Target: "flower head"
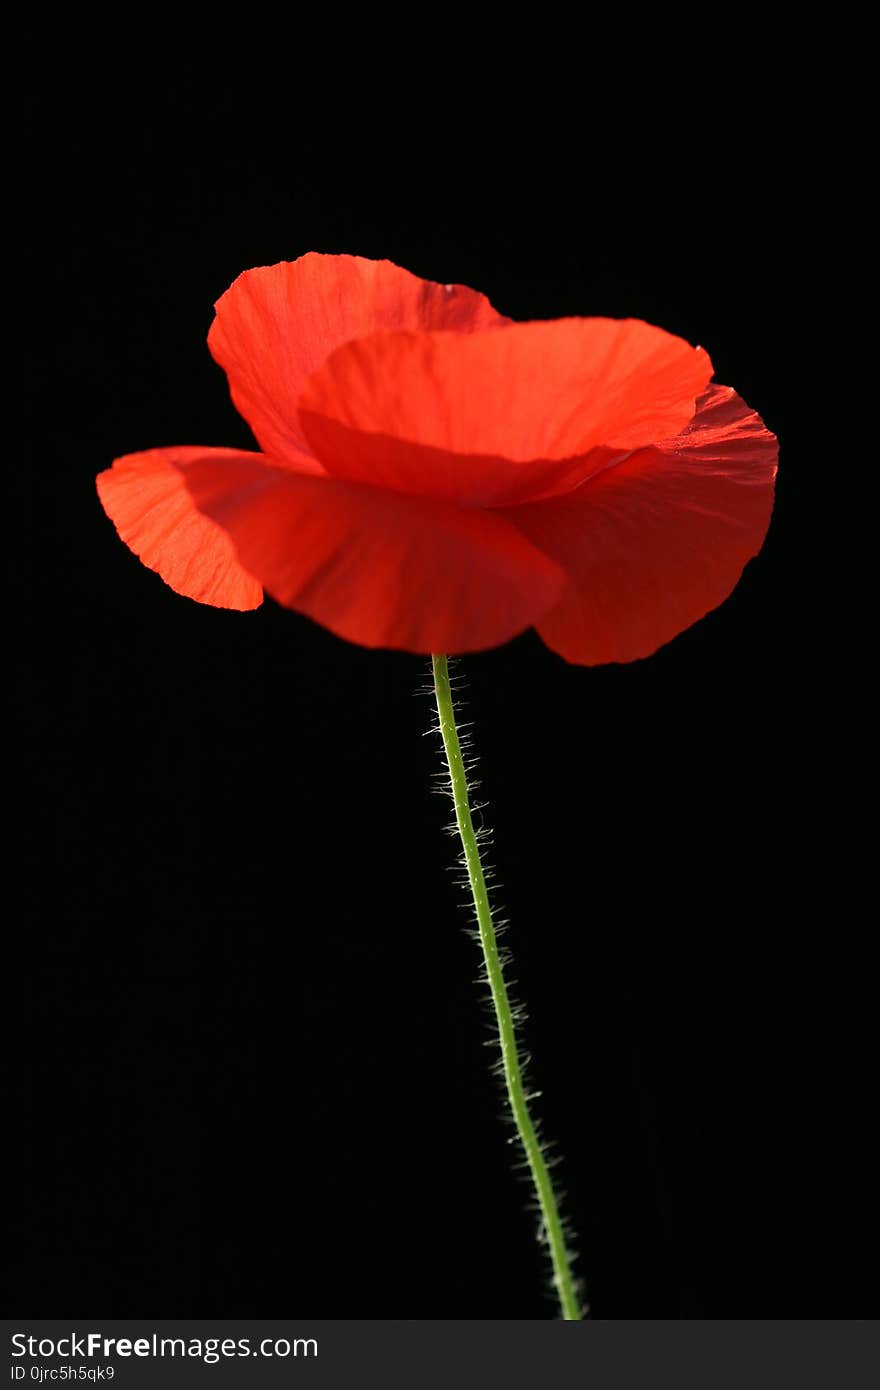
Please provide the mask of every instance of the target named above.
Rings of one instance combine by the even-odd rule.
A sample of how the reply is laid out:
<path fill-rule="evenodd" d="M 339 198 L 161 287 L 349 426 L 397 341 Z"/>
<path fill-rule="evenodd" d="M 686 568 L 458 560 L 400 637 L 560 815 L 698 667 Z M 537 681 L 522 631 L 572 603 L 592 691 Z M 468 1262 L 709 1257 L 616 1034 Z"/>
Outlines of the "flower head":
<path fill-rule="evenodd" d="M 176 591 L 206 604 L 242 610 L 258 607 L 264 592 L 357 644 L 421 652 L 460 652 L 496 646 L 533 625 L 548 645 L 572 662 L 591 664 L 644 657 L 723 601 L 763 541 L 771 513 L 777 449 L 774 437 L 731 388 L 709 384 L 713 368 L 705 351 L 642 321 L 586 317 L 513 324 L 473 290 L 425 281 L 388 262 L 309 253 L 296 261 L 244 272 L 218 302 L 208 345 L 229 378 L 232 399 L 254 432 L 262 452 L 177 446 L 123 456 L 97 478 L 100 500 L 126 544 Z"/>

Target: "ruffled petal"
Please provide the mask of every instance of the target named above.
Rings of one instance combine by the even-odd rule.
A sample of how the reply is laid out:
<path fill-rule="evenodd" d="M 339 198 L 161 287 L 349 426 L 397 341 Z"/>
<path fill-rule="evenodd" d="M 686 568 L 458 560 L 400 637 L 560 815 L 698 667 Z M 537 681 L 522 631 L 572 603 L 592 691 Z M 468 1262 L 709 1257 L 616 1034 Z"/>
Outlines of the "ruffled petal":
<path fill-rule="evenodd" d="M 442 285 L 422 279 L 388 261 L 375 261 L 355 256 L 308 253 L 297 260 L 245 271 L 219 299 L 208 340 L 213 357 L 226 371 L 234 404 L 250 425 L 263 450 L 278 463 L 286 463 L 291 450 L 307 448 L 297 414 L 297 401 L 303 381 L 333 350 L 350 339 L 382 329 L 453 330 L 465 334 L 507 323 L 483 295 L 459 285 Z M 317 463 L 311 471 L 321 473 Z"/>
<path fill-rule="evenodd" d="M 241 561 L 281 604 L 311 617 L 341 637 L 368 647 L 396 648 L 419 653 L 476 651 L 504 642 L 527 627 L 559 599 L 566 582 L 563 572 L 501 516 L 335 480 L 302 476 L 267 464 L 258 456 L 242 456 L 222 475 L 208 463 L 188 467 L 181 473 L 196 505 L 231 537 Z"/>
<path fill-rule="evenodd" d="M 747 561 L 759 551 L 771 517 L 778 441 L 732 389 L 713 385 L 700 400 L 695 419 L 678 437 L 635 453 L 605 470 L 568 495 L 505 510 L 503 514 L 568 572 L 569 584 L 560 602 L 535 625 L 544 641 L 567 660 L 584 665 L 628 661 L 648 655 L 722 602 L 734 588 Z"/>
<path fill-rule="evenodd" d="M 595 471 L 597 448 L 625 451 L 677 434 L 693 416 L 696 399 L 711 378 L 711 362 L 703 350 L 642 321 L 596 318 L 513 324 L 485 334 L 383 332 L 350 341 L 333 352 L 304 384 L 299 403 L 301 424 L 313 450 L 332 475 L 456 501 L 497 504 L 541 496 L 574 486 Z"/>
<path fill-rule="evenodd" d="M 260 457 L 222 448 L 179 447 L 152 450 L 121 457 L 97 477 L 97 489 L 102 505 L 123 540 L 147 567 L 157 572 L 175 592 L 212 606 L 246 611 L 257 608 L 262 602 L 262 586 L 241 564 L 229 535 L 197 509 L 185 482 L 186 471 L 197 464 L 222 476 L 237 460 Z"/>

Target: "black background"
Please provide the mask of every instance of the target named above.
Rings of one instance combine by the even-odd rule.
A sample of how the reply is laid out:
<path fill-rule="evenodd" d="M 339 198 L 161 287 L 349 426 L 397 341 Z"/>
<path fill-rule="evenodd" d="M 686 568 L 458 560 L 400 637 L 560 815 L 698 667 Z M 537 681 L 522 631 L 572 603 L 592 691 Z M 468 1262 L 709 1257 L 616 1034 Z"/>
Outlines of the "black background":
<path fill-rule="evenodd" d="M 726 605 L 647 661 L 624 667 L 570 668 L 531 635 L 460 664 L 495 840 L 494 855 L 546 1129 L 562 1153 L 566 1204 L 596 1317 L 848 1317 L 869 1311 L 862 1278 L 866 1019 L 856 991 L 863 932 L 829 847 L 838 817 L 826 789 L 834 621 L 816 559 L 825 519 L 823 442 L 811 422 L 823 318 L 830 308 L 826 209 L 840 175 L 828 122 L 839 55 L 802 9 L 713 19 L 687 7 L 657 15 L 597 7 L 578 19 L 527 9 L 490 34 L 461 13 L 421 24 L 338 10 L 310 28 L 214 24 L 209 47 L 183 55 L 176 31 L 144 23 L 95 60 L 96 34 L 63 34 L 23 121 L 38 289 L 47 305 L 26 359 L 24 507 L 15 516 L 27 641 L 11 683 L 22 697 L 12 752 L 24 754 L 22 900 L 13 935 L 32 949 L 12 988 L 24 1011 L 15 1047 L 25 1093 L 12 1112 L 11 1151 L 24 1162 L 14 1201 L 23 1226 L 14 1256 L 14 1311 L 131 1316 L 553 1317 L 553 1305 L 493 1080 L 463 897 L 453 881 L 448 805 L 429 791 L 439 760 L 422 658 L 360 650 L 272 604 L 243 616 L 179 599 L 122 547 L 96 501 L 92 477 L 117 454 L 166 443 L 252 446 L 204 343 L 214 300 L 243 268 L 318 250 L 388 257 L 433 280 L 471 283 L 515 319 L 595 313 L 646 318 L 708 347 L 719 380 L 735 385 L 782 439 L 777 509 L 766 546 Z"/>

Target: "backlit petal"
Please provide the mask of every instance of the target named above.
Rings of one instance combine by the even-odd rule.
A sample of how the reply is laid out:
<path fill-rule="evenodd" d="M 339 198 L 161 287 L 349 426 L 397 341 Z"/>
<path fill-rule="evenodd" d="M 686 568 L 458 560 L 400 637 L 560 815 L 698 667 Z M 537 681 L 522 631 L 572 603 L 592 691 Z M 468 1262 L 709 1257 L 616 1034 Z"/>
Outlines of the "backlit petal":
<path fill-rule="evenodd" d="M 220 448 L 179 447 L 146 451 L 121 457 L 96 479 L 100 500 L 122 539 L 146 566 L 160 574 L 167 584 L 178 593 L 212 606 L 241 610 L 257 609 L 262 600 L 262 587 L 240 563 L 231 539 L 220 527 L 197 509 L 184 481 L 187 470 L 197 463 L 204 469 L 213 470 L 220 476 L 237 460 L 260 457 Z"/>
<path fill-rule="evenodd" d="M 575 485 L 594 470 L 596 448 L 630 450 L 679 433 L 693 416 L 696 399 L 711 377 L 711 363 L 703 350 L 641 321 L 594 318 L 512 324 L 492 332 L 474 334 L 383 332 L 351 341 L 334 351 L 304 384 L 299 404 L 301 423 L 314 452 L 332 475 L 454 500 L 496 504 L 541 495 Z"/>
<path fill-rule="evenodd" d="M 713 386 L 703 395 L 693 422 L 680 436 L 611 465 L 569 495 L 505 510 L 504 515 L 567 571 L 570 583 L 560 602 L 535 625 L 545 642 L 569 661 L 584 664 L 627 661 L 646 656 L 722 602 L 734 587 L 746 563 L 761 548 L 772 510 L 778 443 L 760 419 L 730 388 Z"/>
<path fill-rule="evenodd" d="M 211 353 L 227 373 L 234 403 L 253 430 L 263 450 L 278 463 L 287 463 L 290 450 L 306 446 L 297 414 L 297 401 L 303 381 L 332 351 L 350 339 L 386 328 L 455 330 L 463 334 L 509 322 L 494 310 L 486 297 L 463 286 L 439 284 L 422 279 L 388 261 L 375 261 L 356 256 L 309 253 L 294 261 L 249 270 L 240 275 L 218 301 L 208 340 Z"/>
<path fill-rule="evenodd" d="M 499 644 L 526 628 L 559 599 L 566 581 L 562 571 L 501 516 L 335 480 L 302 476 L 268 465 L 257 456 L 241 456 L 222 476 L 208 464 L 186 468 L 183 475 L 197 505 L 230 535 L 242 562 L 281 604 L 305 614 L 346 639 L 368 647 L 388 647 L 417 652 L 477 650 Z"/>

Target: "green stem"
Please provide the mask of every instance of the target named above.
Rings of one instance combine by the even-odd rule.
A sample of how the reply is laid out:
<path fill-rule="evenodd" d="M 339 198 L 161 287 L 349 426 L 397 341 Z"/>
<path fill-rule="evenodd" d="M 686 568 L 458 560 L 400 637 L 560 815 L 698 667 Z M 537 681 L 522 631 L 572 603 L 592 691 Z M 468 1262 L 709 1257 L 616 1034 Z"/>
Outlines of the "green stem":
<path fill-rule="evenodd" d="M 548 1168 L 528 1106 L 510 1001 L 504 978 L 488 893 L 469 802 L 467 780 L 456 724 L 446 655 L 433 655 L 432 660 L 436 700 L 452 789 L 457 825 L 464 853 L 486 967 L 486 972 L 498 1025 L 504 1077 L 509 1102 L 518 1133 L 524 1149 L 537 1194 L 552 1262 L 554 1283 L 559 1297 L 563 1320 L 581 1320 L 582 1312 L 578 1301 L 558 1205 Z"/>

